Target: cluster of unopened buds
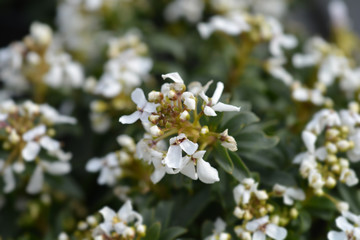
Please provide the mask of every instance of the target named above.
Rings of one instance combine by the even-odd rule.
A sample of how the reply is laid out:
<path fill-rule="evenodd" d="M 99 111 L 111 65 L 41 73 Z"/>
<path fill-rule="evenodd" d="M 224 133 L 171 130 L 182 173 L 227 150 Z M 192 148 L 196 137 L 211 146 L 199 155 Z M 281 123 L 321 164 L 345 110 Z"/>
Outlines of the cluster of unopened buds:
<path fill-rule="evenodd" d="M 113 186 L 116 184 L 117 180 L 121 178 L 125 173 L 126 167 L 130 165 L 134 159 L 135 154 L 136 150 L 136 145 L 133 139 L 126 135 L 121 135 L 117 137 L 118 144 L 123 148 L 115 152 L 111 152 L 104 156 L 100 158 L 94 158 L 90 159 L 86 166 L 86 170 L 90 172 L 100 172 L 98 179 L 98 184 L 103 185 L 105 184 L 109 186 Z"/>
<path fill-rule="evenodd" d="M 129 110 L 129 106 L 131 106 L 131 102 L 129 94 L 136 87 L 140 86 L 143 82 L 148 80 L 150 71 L 153 64 L 152 60 L 147 56 L 148 50 L 146 44 L 142 42 L 138 33 L 130 32 L 123 37 L 110 40 L 108 46 L 108 55 L 109 59 L 104 66 L 104 71 L 97 82 L 94 78 L 88 78 L 85 85 L 85 90 L 102 98 L 103 99 L 92 100 L 90 107 L 92 112 L 90 116 L 94 130 L 101 133 L 109 129 L 111 123 L 111 119 L 116 112 L 120 111 Z"/>
<path fill-rule="evenodd" d="M 322 195 L 324 186 L 331 188 L 335 187 L 338 181 L 342 182 L 349 186 L 357 185 L 358 181 L 355 171 L 350 168 L 350 162 L 358 162 L 360 159 L 360 154 L 357 149 L 360 143 L 359 137 L 360 132 L 357 126 L 360 122 L 359 107 L 358 103 L 353 102 L 349 104 L 349 109 L 337 112 L 331 109 L 324 109 L 315 114 L 313 118 L 307 125 L 302 134 L 302 138 L 307 150 L 307 151 L 296 156 L 294 162 L 300 164 L 300 172 L 303 177 L 308 179 L 309 184 L 314 190 L 316 194 Z M 324 135 L 325 139 L 321 146 L 317 148 L 316 144 L 321 135 Z"/>
<path fill-rule="evenodd" d="M 228 135 L 227 129 L 222 133 L 211 132 L 208 126 L 202 126 L 200 120 L 204 115 L 209 117 L 216 116 L 216 112 L 231 111 L 239 111 L 241 108 L 219 102 L 224 87 L 223 83 L 218 82 L 217 86 L 212 98 L 206 97 L 206 92 L 211 83 L 210 81 L 205 87 L 196 82 L 189 85 L 189 91 L 187 91 L 184 82 L 178 73 L 170 73 L 162 76 L 164 79 L 169 78 L 175 82 L 162 84 L 161 92 L 153 91 L 149 93 L 149 102 L 147 101 L 143 91 L 139 88 L 135 89 L 131 95 L 132 100 L 137 104 L 137 111 L 130 115 L 121 117 L 119 121 L 124 124 L 131 124 L 140 119 L 147 132 L 144 137 L 137 145 L 137 157 L 153 164 L 155 170 L 150 179 L 156 183 L 164 177 L 165 173 L 172 174 L 181 173 L 195 180 L 199 178 L 202 182 L 210 184 L 219 181 L 218 171 L 203 159 L 206 152 L 206 147 L 215 145 L 218 140 L 226 148 L 232 151 L 237 151 L 237 144 L 234 138 Z M 170 137 L 168 151 L 166 147 L 164 140 Z M 198 111 L 198 104 L 200 99 L 202 99 L 201 107 Z M 181 154 L 184 151 L 186 155 Z"/>
<path fill-rule="evenodd" d="M 5 185 L 3 190 L 6 194 L 12 192 L 16 186 L 16 179 L 14 173 L 25 178 L 29 171 L 34 171 L 27 185 L 26 190 L 28 193 L 35 194 L 42 190 L 44 181 L 44 172 L 53 175 L 62 175 L 67 173 L 72 169 L 69 161 L 72 157 L 71 153 L 63 152 L 61 142 L 52 138 L 57 134 L 54 129 L 54 125 L 67 123 L 72 124 L 76 123 L 75 119 L 67 116 L 61 115 L 53 108 L 46 104 L 39 105 L 27 100 L 21 104 L 17 104 L 11 100 L 5 100 L 0 103 L 0 130 L 2 133 L 0 137 L 3 148 L 8 153 L 6 157 L 0 159 L 0 170 L 4 180 Z"/>
<path fill-rule="evenodd" d="M 238 219 L 243 220 L 242 225 L 235 226 L 235 232 L 240 239 L 249 240 L 256 240 L 265 239 L 267 236 L 273 239 L 278 240 L 286 239 L 287 231 L 283 226 L 285 226 L 289 223 L 291 219 L 296 219 L 298 215 L 298 210 L 294 207 L 285 210 L 283 209 L 277 211 L 273 204 L 268 203 L 269 197 L 282 197 L 285 205 L 290 206 L 294 205 L 294 200 L 302 201 L 306 198 L 304 192 L 300 189 L 292 187 L 288 187 L 278 184 L 274 185 L 273 191 L 269 193 L 264 190 L 258 190 L 258 184 L 253 178 L 246 178 L 237 186 L 233 189 L 234 198 L 237 205 L 234 210 L 234 214 Z"/>

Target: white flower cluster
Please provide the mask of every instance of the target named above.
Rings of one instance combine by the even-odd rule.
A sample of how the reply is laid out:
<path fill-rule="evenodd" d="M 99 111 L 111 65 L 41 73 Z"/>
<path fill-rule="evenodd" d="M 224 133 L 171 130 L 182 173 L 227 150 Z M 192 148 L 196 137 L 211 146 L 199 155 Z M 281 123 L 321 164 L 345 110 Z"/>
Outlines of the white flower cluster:
<path fill-rule="evenodd" d="M 339 216 L 336 220 L 336 226 L 342 231 L 330 231 L 327 236 L 329 240 L 356 240 L 360 240 L 360 216 L 358 216 L 352 213 L 347 211 L 343 211 L 341 216 Z"/>
<path fill-rule="evenodd" d="M 53 175 L 62 175 L 68 173 L 71 169 L 69 161 L 72 157 L 71 153 L 67 153 L 62 150 L 60 142 L 52 138 L 55 133 L 54 129 L 50 128 L 54 125 L 66 123 L 75 124 L 76 120 L 70 117 L 61 115 L 53 108 L 46 104 L 38 105 L 28 100 L 22 104 L 17 105 L 11 100 L 5 100 L 0 103 L 0 129 L 6 133 L 3 139 L 3 149 L 10 152 L 6 159 L 0 159 L 0 170 L 4 180 L 5 184 L 3 191 L 6 193 L 12 192 L 16 186 L 14 173 L 23 175 L 27 169 L 33 167 L 35 168 L 26 189 L 29 194 L 35 194 L 41 191 L 44 181 L 44 172 Z"/>
<path fill-rule="evenodd" d="M 153 164 L 155 171 L 151 176 L 151 180 L 156 183 L 164 177 L 165 173 L 172 174 L 181 173 L 195 180 L 198 179 L 205 183 L 209 184 L 219 181 L 218 172 L 204 158 L 206 146 L 214 144 L 218 139 L 223 146 L 233 151 L 237 150 L 235 139 L 227 134 L 227 130 L 221 134 L 210 132 L 208 126 L 201 126 L 199 121 L 202 115 L 211 116 L 217 116 L 216 112 L 231 111 L 239 111 L 241 108 L 219 102 L 224 86 L 220 81 L 218 84 L 212 98 L 207 97 L 206 92 L 211 82 L 204 87 L 199 83 L 193 83 L 189 85 L 190 91 L 186 91 L 186 87 L 183 80 L 178 73 L 170 73 L 162 76 L 164 79 L 169 78 L 175 82 L 162 84 L 161 92 L 149 92 L 149 103 L 142 90 L 138 88 L 133 91 L 131 95 L 132 100 L 136 103 L 138 110 L 132 114 L 127 116 L 122 116 L 119 121 L 124 124 L 131 124 L 140 119 L 148 133 L 137 145 L 137 156 L 149 163 Z M 173 135 L 177 135 L 169 139 L 169 147 L 166 152 L 163 140 Z M 197 112 L 197 107 L 199 99 L 203 99 L 201 112 Z"/>
<path fill-rule="evenodd" d="M 123 149 L 118 151 L 109 153 L 105 156 L 101 158 L 94 158 L 90 159 L 86 165 L 86 170 L 89 172 L 100 172 L 98 179 L 98 184 L 103 185 L 105 184 L 109 186 L 113 186 L 116 184 L 116 180 L 122 176 L 123 172 L 123 167 L 125 167 L 133 160 L 133 156 L 136 150 L 136 145 L 133 139 L 126 135 L 121 135 L 117 137 L 117 141 Z"/>
<path fill-rule="evenodd" d="M 126 240 L 139 239 L 135 237 L 141 237 L 145 236 L 146 230 L 146 226 L 142 224 L 143 219 L 141 215 L 132 208 L 131 200 L 127 200 L 117 213 L 109 207 L 105 207 L 100 210 L 100 212 L 104 219 L 104 221 L 97 226 L 93 231 L 93 237 L 98 240 L 111 238 L 117 239 L 117 238 Z"/>
<path fill-rule="evenodd" d="M 268 71 L 276 78 L 283 81 L 287 85 L 291 87 L 293 99 L 300 102 L 310 102 L 316 105 L 325 105 L 330 100 L 325 95 L 328 87 L 335 84 L 335 80 L 339 79 L 339 87 L 345 93 L 348 98 L 354 98 L 354 95 L 360 87 L 360 83 L 358 80 L 360 76 L 360 72 L 359 68 L 354 68 L 350 59 L 346 57 L 343 51 L 319 37 L 312 37 L 305 45 L 303 54 L 297 53 L 292 58 L 292 63 L 295 68 L 302 69 L 312 67 L 318 69 L 317 72 L 316 80 L 311 87 L 305 86 L 291 76 L 283 67 L 286 61 L 274 61 L 268 63 Z"/>
<path fill-rule="evenodd" d="M 349 161 L 357 163 L 360 159 L 360 154 L 358 150 L 360 143 L 359 137 L 360 130 L 357 126 L 360 120 L 359 107 L 357 103 L 353 102 L 349 104 L 349 109 L 337 112 L 331 109 L 324 109 L 315 114 L 313 118 L 307 125 L 302 134 L 302 138 L 307 150 L 306 152 L 301 153 L 295 157 L 294 162 L 300 164 L 300 172 L 303 177 L 308 179 L 309 184 L 318 194 L 322 194 L 324 186 L 331 188 L 335 186 L 338 180 L 349 186 L 353 186 L 358 183 L 358 179 L 354 170 L 351 170 Z M 317 140 L 320 136 L 325 131 L 325 142 L 320 147 L 316 147 Z M 344 153 L 348 158 L 343 157 Z"/>
<path fill-rule="evenodd" d="M 189 22 L 192 23 L 196 23 L 201 19 L 205 5 L 203 0 L 175 0 L 169 4 L 166 8 L 164 12 L 164 16 L 167 21 L 172 22 L 177 20 L 183 17 L 184 18 Z"/>
<path fill-rule="evenodd" d="M 0 50 L 0 77 L 4 83 L 6 89 L 15 93 L 21 93 L 29 90 L 30 85 L 46 85 L 52 88 L 70 89 L 74 88 L 78 88 L 82 86 L 84 79 L 84 75 L 82 67 L 79 63 L 73 61 L 70 55 L 60 50 L 57 43 L 54 38 L 51 28 L 45 24 L 34 22 L 30 28 L 30 34 L 21 42 L 16 42 L 5 48 Z"/>
<path fill-rule="evenodd" d="M 295 200 L 303 201 L 305 198 L 304 192 L 300 189 L 291 187 L 287 187 L 279 184 L 275 185 L 272 193 L 268 194 L 265 190 L 258 190 L 258 184 L 253 178 L 245 178 L 239 185 L 234 188 L 233 192 L 235 201 L 237 206 L 234 211 L 235 216 L 243 221 L 242 225 L 236 226 L 235 231 L 238 237 L 242 239 L 256 240 L 265 239 L 267 236 L 273 239 L 280 240 L 285 239 L 287 235 L 287 232 L 285 228 L 278 226 L 280 222 L 279 219 L 279 215 L 274 212 L 274 206 L 268 203 L 269 195 L 277 197 L 283 197 L 285 204 L 289 206 L 293 205 Z M 292 216 L 291 210 L 289 214 L 292 218 L 297 216 Z M 292 212 L 298 212 L 293 207 Z M 284 222 L 281 224 L 285 225 Z"/>
<path fill-rule="evenodd" d="M 87 82 L 85 87 L 87 91 L 105 98 L 105 100 L 94 100 L 91 104 L 91 119 L 94 130 L 101 133 L 106 131 L 110 126 L 110 115 L 109 111 L 113 110 L 117 111 L 127 109 L 129 105 L 129 93 L 149 78 L 149 73 L 153 64 L 152 60 L 147 55 L 147 47 L 140 39 L 139 34 L 131 32 L 120 38 L 109 40 L 108 53 L 109 59 L 105 64 L 105 68 L 103 73 L 100 77 L 98 82 L 91 78 Z"/>
<path fill-rule="evenodd" d="M 214 224 L 214 229 L 213 234 L 205 238 L 204 240 L 229 240 L 231 239 L 231 235 L 230 234 L 225 232 L 226 228 L 226 224 L 221 218 L 217 218 Z"/>

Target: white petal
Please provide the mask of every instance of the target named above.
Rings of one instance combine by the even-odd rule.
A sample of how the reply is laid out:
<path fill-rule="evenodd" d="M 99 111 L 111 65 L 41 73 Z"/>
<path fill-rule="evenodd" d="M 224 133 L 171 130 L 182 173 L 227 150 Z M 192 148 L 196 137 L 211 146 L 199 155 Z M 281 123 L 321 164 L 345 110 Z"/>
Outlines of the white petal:
<path fill-rule="evenodd" d="M 197 159 L 203 158 L 204 154 L 205 156 L 206 151 L 204 150 L 200 151 L 197 151 L 197 152 L 193 154 L 193 157 Z"/>
<path fill-rule="evenodd" d="M 103 238 L 102 234 L 104 233 L 109 236 L 111 235 L 111 232 L 113 228 L 113 226 L 112 222 L 104 222 L 99 225 L 99 227 L 102 231 L 101 230 L 99 234 L 100 238 L 98 239 L 95 236 L 95 240 L 99 240 L 103 240 Z M 95 227 L 94 232 L 96 232 L 97 228 L 96 229 Z"/>
<path fill-rule="evenodd" d="M 303 190 L 301 189 L 292 188 L 288 188 L 286 191 L 286 195 L 287 195 L 294 199 L 301 201 L 305 200 L 305 194 Z"/>
<path fill-rule="evenodd" d="M 218 103 L 219 100 L 222 94 L 224 88 L 224 84 L 222 82 L 218 82 L 217 85 L 217 86 L 214 93 L 212 97 L 212 105 L 216 105 L 214 104 Z"/>
<path fill-rule="evenodd" d="M 165 175 L 166 171 L 165 173 L 165 167 L 161 168 L 156 168 L 154 172 L 152 173 L 151 178 L 150 176 L 152 182 L 155 184 L 159 182 Z"/>
<path fill-rule="evenodd" d="M 70 166 L 69 162 L 62 162 L 58 161 L 56 162 L 42 162 L 42 163 L 45 168 L 46 172 L 53 175 L 63 175 L 69 173 L 71 169 L 71 164 Z"/>
<path fill-rule="evenodd" d="M 328 240 L 348 240 L 347 236 L 345 232 L 342 232 L 330 231 L 327 236 L 328 238 Z"/>
<path fill-rule="evenodd" d="M 116 215 L 116 212 L 114 211 L 110 208 L 106 206 L 104 207 L 99 211 L 102 216 L 103 216 L 104 220 L 104 222 L 111 222 L 111 224 L 113 220 Z"/>
<path fill-rule="evenodd" d="M 206 39 L 210 37 L 210 36 L 214 31 L 214 29 L 212 25 L 211 24 L 203 23 L 199 23 L 197 26 L 198 32 L 199 30 L 200 36 L 204 39 Z"/>
<path fill-rule="evenodd" d="M 143 109 L 145 112 L 152 113 L 157 112 L 157 111 L 156 109 L 159 104 L 150 103 L 148 102 Z"/>
<path fill-rule="evenodd" d="M 261 231 L 256 231 L 253 235 L 253 236 L 252 240 L 266 240 L 266 235 Z"/>
<path fill-rule="evenodd" d="M 314 153 L 315 149 L 315 143 L 317 138 L 316 135 L 309 131 L 303 131 L 302 134 L 302 139 L 306 147 L 309 152 Z"/>
<path fill-rule="evenodd" d="M 198 178 L 197 174 L 196 174 L 194 162 L 191 160 L 189 160 L 186 165 L 182 168 L 180 172 L 186 176 L 194 180 L 197 180 Z"/>
<path fill-rule="evenodd" d="M 211 184 L 215 182 L 220 181 L 218 174 L 218 171 L 214 168 L 207 162 L 202 159 L 198 159 L 197 162 L 197 171 L 200 182 L 201 181 L 208 184 Z"/>
<path fill-rule="evenodd" d="M 240 111 L 240 107 L 237 107 L 232 105 L 226 104 L 220 102 L 218 103 L 211 108 L 215 111 L 223 112 L 233 111 L 237 112 L 235 111 Z"/>
<path fill-rule="evenodd" d="M 178 145 L 171 145 L 168 150 L 167 154 L 164 160 L 164 162 L 168 167 L 173 168 L 180 168 L 182 164 L 182 151 L 180 146 Z"/>
<path fill-rule="evenodd" d="M 337 227 L 338 227 L 343 231 L 349 231 L 349 232 L 355 227 L 347 221 L 345 217 L 341 216 L 336 219 L 336 223 Z"/>
<path fill-rule="evenodd" d="M 136 111 L 130 115 L 121 116 L 119 120 L 122 124 L 131 124 L 135 122 L 140 118 L 141 114 L 141 112 L 140 111 Z"/>
<path fill-rule="evenodd" d="M 130 220 L 128 219 L 133 213 L 133 209 L 131 203 L 131 201 L 129 200 L 127 200 L 120 209 L 117 214 L 120 219 L 127 222 Z"/>
<path fill-rule="evenodd" d="M 37 142 L 33 142 L 31 141 L 26 144 L 22 151 L 22 157 L 27 161 L 32 161 L 36 158 L 39 153 L 41 148 L 39 144 Z"/>
<path fill-rule="evenodd" d="M 257 230 L 260 226 L 268 222 L 269 220 L 269 216 L 265 216 L 259 219 L 256 219 L 251 221 L 246 224 L 246 229 L 249 231 L 253 232 Z"/>
<path fill-rule="evenodd" d="M 124 234 L 126 229 L 127 229 L 127 226 L 122 222 L 118 222 L 120 223 L 116 223 L 114 226 L 115 231 L 119 234 L 121 235 Z"/>
<path fill-rule="evenodd" d="M 26 191 L 27 193 L 31 194 L 35 194 L 40 192 L 42 188 L 44 179 L 43 170 L 41 165 L 39 164 L 34 171 L 27 186 Z"/>
<path fill-rule="evenodd" d="M 40 140 L 40 145 L 45 149 L 51 152 L 58 150 L 60 147 L 60 143 L 57 141 L 53 139 L 48 136 L 43 136 Z"/>
<path fill-rule="evenodd" d="M 24 133 L 22 137 L 24 141 L 31 141 L 37 137 L 45 134 L 46 132 L 46 126 L 44 125 L 40 125 Z"/>
<path fill-rule="evenodd" d="M 131 98 L 134 103 L 136 103 L 137 107 L 142 108 L 146 105 L 147 101 L 144 93 L 142 89 L 138 88 L 136 88 L 131 94 Z"/>
<path fill-rule="evenodd" d="M 210 107 L 209 106 L 205 106 L 204 110 L 204 114 L 207 116 L 217 116 L 217 115 L 214 110 Z"/>
<path fill-rule="evenodd" d="M 97 172 L 101 169 L 102 165 L 102 160 L 98 158 L 92 158 L 94 159 L 90 159 L 86 165 L 86 171 L 91 172 Z"/>
<path fill-rule="evenodd" d="M 272 224 L 271 223 L 266 226 L 266 231 L 265 231 L 268 236 L 274 239 L 278 240 L 282 240 L 286 238 L 287 234 L 287 230 L 285 228 L 277 226 L 278 225 Z"/>
<path fill-rule="evenodd" d="M 180 75 L 176 72 L 172 72 L 174 73 L 170 73 L 162 75 L 162 77 L 165 81 L 166 78 L 168 78 L 172 79 L 175 83 L 179 83 L 183 84 L 184 82 Z"/>
<path fill-rule="evenodd" d="M 15 187 L 15 180 L 14 175 L 12 171 L 11 167 L 6 167 L 4 171 L 3 180 L 4 178 L 5 185 L 4 189 L 4 193 L 8 193 L 13 191 Z"/>
<path fill-rule="evenodd" d="M 187 139 L 186 139 L 180 143 L 180 145 L 181 149 L 187 153 L 189 155 L 190 155 L 194 154 L 197 149 L 198 149 L 198 145 L 197 143 L 193 143 L 193 142 Z"/>

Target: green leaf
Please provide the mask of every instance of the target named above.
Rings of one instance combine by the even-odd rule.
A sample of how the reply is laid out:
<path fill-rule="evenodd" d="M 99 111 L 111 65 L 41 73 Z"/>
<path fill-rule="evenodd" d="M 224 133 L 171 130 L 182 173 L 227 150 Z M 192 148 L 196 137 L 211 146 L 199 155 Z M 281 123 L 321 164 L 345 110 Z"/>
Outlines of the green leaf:
<path fill-rule="evenodd" d="M 266 135 L 263 131 L 259 130 L 254 130 L 256 131 L 250 131 L 242 132 L 234 138 L 237 140 L 238 148 L 240 150 L 245 150 L 254 149 L 258 150 L 261 149 L 268 149 L 273 147 L 276 146 L 279 141 L 279 138 L 275 136 L 274 137 L 270 137 Z"/>
<path fill-rule="evenodd" d="M 162 227 L 165 228 L 168 226 L 172 212 L 173 207 L 174 203 L 172 202 L 160 202 L 157 206 L 155 215 L 156 219 L 160 221 Z"/>
<path fill-rule="evenodd" d="M 233 174 L 234 166 L 232 160 L 229 155 L 228 151 L 222 146 L 218 144 L 217 145 L 215 148 L 215 160 L 224 170 L 230 174 Z"/>
<path fill-rule="evenodd" d="M 249 170 L 245 164 L 239 156 L 234 152 L 228 151 L 228 155 L 229 155 L 233 163 L 234 168 L 233 170 L 233 174 L 232 174 L 238 181 L 242 181 L 245 177 L 246 178 L 250 177 L 251 174 Z"/>
<path fill-rule="evenodd" d="M 161 224 L 158 222 L 157 222 L 153 224 L 152 223 L 151 227 L 148 228 L 146 232 L 146 236 L 142 239 L 145 240 L 158 240 L 160 237 Z"/>
<path fill-rule="evenodd" d="M 163 233 L 161 235 L 160 240 L 173 240 L 182 235 L 186 233 L 187 231 L 187 229 L 186 228 L 178 227 L 172 227 L 163 231 Z"/>
<path fill-rule="evenodd" d="M 228 129 L 229 133 L 230 133 L 233 135 L 234 135 L 238 134 L 240 130 L 244 128 L 245 126 L 259 121 L 259 118 L 253 113 L 249 111 L 241 111 L 239 113 L 224 124 L 223 129 Z"/>
<path fill-rule="evenodd" d="M 347 187 L 345 184 L 338 184 L 337 187 L 342 198 L 342 199 L 348 203 L 349 203 L 351 209 L 353 213 L 359 214 L 360 210 L 359 203 L 359 199 L 357 198 L 357 194 L 354 193 L 358 192 L 358 191 L 352 188 Z"/>
<path fill-rule="evenodd" d="M 183 206 L 181 206 L 181 203 L 176 203 L 177 207 L 176 209 L 176 213 L 174 213 L 174 216 L 178 216 L 174 219 L 174 225 L 185 226 L 187 226 L 194 221 L 195 218 L 205 209 L 212 199 L 211 196 L 210 191 L 210 187 L 205 185 L 202 191 L 198 192 L 193 196 L 189 196 L 188 198 L 191 199 Z"/>

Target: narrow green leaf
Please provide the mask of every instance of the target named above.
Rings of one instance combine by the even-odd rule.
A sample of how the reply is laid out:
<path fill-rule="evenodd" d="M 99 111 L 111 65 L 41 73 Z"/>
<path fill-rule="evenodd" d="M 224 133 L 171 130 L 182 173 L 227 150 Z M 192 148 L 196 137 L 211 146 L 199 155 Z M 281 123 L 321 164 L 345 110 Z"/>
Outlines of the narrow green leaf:
<path fill-rule="evenodd" d="M 360 211 L 359 200 L 357 197 L 357 194 L 353 194 L 358 191 L 354 189 L 351 189 L 344 184 L 338 184 L 337 187 L 342 198 L 344 200 L 350 205 L 350 208 L 354 213 L 359 214 Z"/>
<path fill-rule="evenodd" d="M 158 222 L 157 222 L 153 224 L 147 229 L 146 234 L 146 236 L 142 239 L 145 240 L 158 240 L 160 238 L 161 224 Z"/>
<path fill-rule="evenodd" d="M 234 166 L 233 173 L 234 179 L 235 177 L 238 181 L 242 181 L 245 177 L 246 178 L 250 177 L 251 174 L 249 170 L 245 164 L 239 156 L 234 152 L 228 151 L 228 155 L 229 155 L 232 161 Z"/>
<path fill-rule="evenodd" d="M 254 123 L 259 121 L 259 118 L 253 113 L 249 111 L 240 111 L 239 113 L 224 124 L 223 129 L 228 129 L 230 134 L 234 135 L 238 134 L 241 129 L 247 125 Z"/>
<path fill-rule="evenodd" d="M 234 138 L 237 140 L 238 148 L 239 150 L 260 149 L 268 149 L 273 147 L 276 146 L 279 141 L 279 138 L 275 136 L 273 137 L 267 136 L 263 131 L 259 130 L 255 130 L 255 131 L 248 132 L 248 131 L 241 133 Z"/>
<path fill-rule="evenodd" d="M 178 227 L 172 227 L 163 231 L 163 233 L 161 235 L 160 240 L 173 240 L 182 235 L 186 233 L 187 231 L 187 229 L 186 228 Z"/>
<path fill-rule="evenodd" d="M 215 160 L 224 170 L 230 174 L 233 174 L 234 168 L 233 162 L 232 161 L 227 150 L 222 146 L 218 144 L 215 149 Z"/>

